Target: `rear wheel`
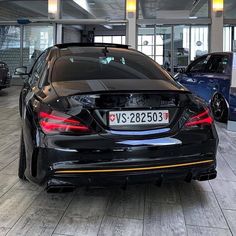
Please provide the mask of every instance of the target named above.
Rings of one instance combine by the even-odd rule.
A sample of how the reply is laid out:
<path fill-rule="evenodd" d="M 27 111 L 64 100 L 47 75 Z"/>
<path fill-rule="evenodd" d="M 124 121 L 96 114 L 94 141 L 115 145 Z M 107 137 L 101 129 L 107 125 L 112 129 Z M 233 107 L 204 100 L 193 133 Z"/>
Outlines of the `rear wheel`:
<path fill-rule="evenodd" d="M 227 122 L 228 114 L 228 110 L 226 102 L 223 96 L 219 94 L 216 94 L 213 98 L 211 102 L 211 106 L 214 117 L 216 121 L 223 122 Z"/>
<path fill-rule="evenodd" d="M 20 145 L 19 163 L 18 172 L 18 177 L 23 180 L 26 180 L 25 174 L 23 173 L 25 173 L 26 165 L 26 161 L 25 146 L 23 138 L 23 132 L 21 132 Z"/>

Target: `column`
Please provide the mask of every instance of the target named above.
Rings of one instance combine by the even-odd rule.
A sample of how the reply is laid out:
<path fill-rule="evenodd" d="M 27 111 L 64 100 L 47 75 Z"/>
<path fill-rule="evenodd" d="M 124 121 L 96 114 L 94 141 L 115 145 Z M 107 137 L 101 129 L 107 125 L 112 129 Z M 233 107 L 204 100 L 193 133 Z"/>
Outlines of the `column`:
<path fill-rule="evenodd" d="M 52 20 L 59 20 L 61 17 L 61 0 L 48 0 L 48 18 Z M 54 43 L 59 44 L 57 43 L 62 43 L 62 24 L 55 23 L 54 26 Z"/>
<path fill-rule="evenodd" d="M 135 0 L 126 0 L 126 18 L 128 22 L 126 28 L 126 43 L 132 47 L 132 48 L 136 49 L 137 45 L 137 27 L 136 23 L 137 19 L 137 13 L 136 15 L 137 9 L 137 1 Z"/>
<path fill-rule="evenodd" d="M 210 7 L 209 5 L 210 9 L 212 22 L 210 30 L 210 52 L 218 52 L 223 51 L 223 18 L 224 20 L 223 14 L 224 4 L 224 0 L 211 0 L 209 1 Z"/>

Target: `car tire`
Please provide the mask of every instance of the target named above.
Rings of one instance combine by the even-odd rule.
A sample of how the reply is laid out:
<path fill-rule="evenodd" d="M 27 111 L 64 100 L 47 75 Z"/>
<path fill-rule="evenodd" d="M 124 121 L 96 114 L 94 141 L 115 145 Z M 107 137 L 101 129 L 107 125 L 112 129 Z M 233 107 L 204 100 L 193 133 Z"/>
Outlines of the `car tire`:
<path fill-rule="evenodd" d="M 221 122 L 227 122 L 228 118 L 228 108 L 224 97 L 220 94 L 215 94 L 213 98 L 212 99 L 211 103 L 211 107 L 213 114 L 215 120 Z"/>
<path fill-rule="evenodd" d="M 23 173 L 25 173 L 26 165 L 26 159 L 25 146 L 23 138 L 23 132 L 21 132 L 20 145 L 19 163 L 18 172 L 18 177 L 23 180 L 26 180 L 25 174 Z"/>

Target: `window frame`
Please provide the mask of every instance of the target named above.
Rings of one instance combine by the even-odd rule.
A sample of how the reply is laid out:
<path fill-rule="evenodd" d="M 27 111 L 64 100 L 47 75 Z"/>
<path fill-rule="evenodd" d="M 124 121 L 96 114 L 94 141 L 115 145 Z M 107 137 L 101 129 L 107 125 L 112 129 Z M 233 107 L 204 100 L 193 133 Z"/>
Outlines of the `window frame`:
<path fill-rule="evenodd" d="M 206 64 L 207 65 L 209 60 L 211 57 L 211 55 L 204 55 L 197 59 L 188 66 L 186 70 L 186 73 L 192 74 L 193 73 L 204 73 L 206 68 Z M 192 71 L 190 70 L 200 62 L 204 60 L 204 61 L 207 60 L 207 63 L 205 63 L 205 66 L 204 66 L 202 71 L 201 72 L 199 71 Z"/>
<path fill-rule="evenodd" d="M 230 55 L 225 54 L 219 55 L 221 54 L 213 54 L 208 61 L 205 69 L 206 73 L 213 74 L 223 75 L 227 75 L 231 73 L 229 73 L 230 59 Z M 228 62 L 226 67 L 225 72 L 221 73 L 219 72 L 215 72 L 209 71 L 209 66 L 212 60 L 213 60 L 217 57 L 220 57 L 221 59 L 221 60 L 225 57 L 229 58 L 228 59 Z"/>
<path fill-rule="evenodd" d="M 48 55 L 49 51 L 49 49 L 46 49 L 39 55 L 31 69 L 30 74 L 29 72 L 30 76 L 28 82 L 32 87 L 39 83 L 41 75 L 43 74 L 45 67 L 47 63 L 47 61 L 46 59 Z M 36 70 L 39 69 L 39 71 Z M 39 67 L 41 68 L 38 68 Z"/>

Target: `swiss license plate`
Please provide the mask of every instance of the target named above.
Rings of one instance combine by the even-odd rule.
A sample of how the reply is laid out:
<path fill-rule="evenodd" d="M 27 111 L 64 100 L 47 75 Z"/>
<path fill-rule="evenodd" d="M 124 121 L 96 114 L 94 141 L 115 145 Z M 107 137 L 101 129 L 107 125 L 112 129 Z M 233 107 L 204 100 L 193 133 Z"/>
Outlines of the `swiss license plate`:
<path fill-rule="evenodd" d="M 150 110 L 146 111 L 145 110 L 141 111 L 115 111 L 109 112 L 109 125 L 112 126 L 131 125 L 140 125 L 159 124 L 168 124 L 169 122 L 169 111 L 167 110 Z"/>

